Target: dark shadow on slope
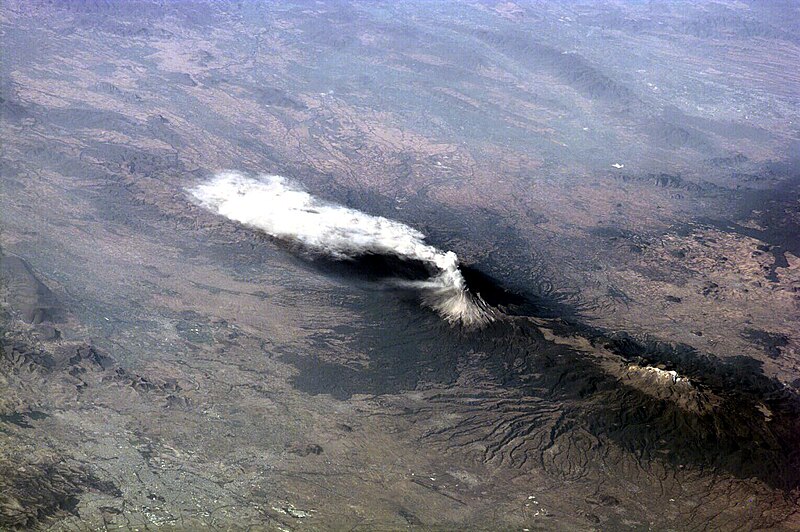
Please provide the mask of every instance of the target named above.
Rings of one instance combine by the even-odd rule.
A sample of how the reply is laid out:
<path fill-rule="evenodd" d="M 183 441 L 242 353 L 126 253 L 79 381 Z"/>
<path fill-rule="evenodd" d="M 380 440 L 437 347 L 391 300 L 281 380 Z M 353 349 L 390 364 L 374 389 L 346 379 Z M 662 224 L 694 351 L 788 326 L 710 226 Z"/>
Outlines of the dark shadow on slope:
<path fill-rule="evenodd" d="M 293 385 L 310 394 L 324 393 L 344 400 L 355 394 L 397 394 L 429 383 L 454 387 L 464 362 L 474 353 L 481 353 L 486 387 L 519 391 L 518 407 L 513 414 L 523 421 L 544 412 L 556 412 L 564 446 L 582 430 L 617 443 L 646 467 L 648 461 L 659 460 L 677 467 L 689 467 L 711 473 L 725 471 L 740 479 L 757 478 L 765 483 L 788 492 L 800 487 L 800 405 L 797 392 L 762 374 L 759 362 L 741 356 L 728 362 L 700 354 L 689 347 L 638 341 L 624 335 L 613 335 L 568 323 L 556 324 L 557 333 L 565 338 L 580 335 L 612 353 L 622 368 L 630 364 L 675 369 L 681 376 L 690 378 L 694 390 L 709 403 L 696 410 L 687 409 L 680 402 L 660 399 L 662 384 L 653 382 L 635 388 L 605 370 L 591 354 L 546 340 L 538 328 L 524 318 L 499 322 L 471 332 L 449 327 L 433 315 L 420 316 L 416 309 L 392 302 L 368 309 L 367 318 L 376 325 L 350 339 L 354 349 L 369 354 L 369 366 L 359 369 L 342 366 L 315 356 L 283 356 L 300 370 Z M 510 422 L 508 431 L 491 435 L 481 443 L 503 454 L 505 442 L 520 440 L 526 455 L 544 455 L 545 448 L 535 448 L 543 439 L 534 434 L 535 425 Z M 589 453 L 586 469 L 609 458 Z M 502 421 L 503 412 L 492 412 L 487 405 L 486 420 Z M 446 388 L 458 395 L 458 388 Z"/>

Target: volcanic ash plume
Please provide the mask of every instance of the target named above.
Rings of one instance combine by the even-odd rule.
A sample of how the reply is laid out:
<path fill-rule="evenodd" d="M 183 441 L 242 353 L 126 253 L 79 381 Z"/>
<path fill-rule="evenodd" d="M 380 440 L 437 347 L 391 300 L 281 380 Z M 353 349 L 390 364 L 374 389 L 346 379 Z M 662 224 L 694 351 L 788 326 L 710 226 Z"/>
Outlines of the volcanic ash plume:
<path fill-rule="evenodd" d="M 457 323 L 467 326 L 480 326 L 494 320 L 494 311 L 480 297 L 470 292 L 458 267 L 458 257 L 452 252 L 444 252 L 425 243 L 423 234 L 402 223 L 317 199 L 283 177 L 271 175 L 254 178 L 235 173 L 224 173 L 190 191 L 203 206 L 214 212 L 282 240 L 295 242 L 338 260 L 344 260 L 367 254 L 393 255 L 402 259 L 420 261 L 437 273 L 425 281 L 407 281 L 402 284 L 421 290 L 423 303 L 435 310 L 450 323 Z"/>

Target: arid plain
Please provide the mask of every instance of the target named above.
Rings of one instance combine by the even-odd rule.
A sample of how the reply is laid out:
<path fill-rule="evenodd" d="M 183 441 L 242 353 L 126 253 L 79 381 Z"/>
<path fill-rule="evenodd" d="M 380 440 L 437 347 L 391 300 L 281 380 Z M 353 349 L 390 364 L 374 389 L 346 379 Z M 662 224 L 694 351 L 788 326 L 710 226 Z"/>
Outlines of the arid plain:
<path fill-rule="evenodd" d="M 800 528 L 800 17 L 796 2 L 523 3 L 469 2 L 6 2 L 0 6 L 0 178 L 2 353 L 0 360 L 0 528 L 82 529 L 419 530 L 788 530 Z M 475 331 L 448 324 L 404 291 L 389 289 L 372 279 L 373 262 L 340 263 L 305 253 L 200 207 L 188 191 L 224 170 L 286 176 L 319 198 L 405 223 L 427 235 L 428 243 L 459 255 L 467 281 L 504 318 Z"/>

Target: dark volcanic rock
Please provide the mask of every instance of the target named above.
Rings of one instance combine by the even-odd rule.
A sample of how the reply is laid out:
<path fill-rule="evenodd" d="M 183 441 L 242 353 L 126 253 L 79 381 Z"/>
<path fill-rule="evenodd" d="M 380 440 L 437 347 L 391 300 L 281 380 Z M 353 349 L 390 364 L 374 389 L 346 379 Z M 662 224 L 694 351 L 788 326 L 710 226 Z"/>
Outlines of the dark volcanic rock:
<path fill-rule="evenodd" d="M 780 357 L 782 348 L 787 346 L 789 342 L 789 338 L 784 334 L 776 333 L 771 333 L 766 331 L 755 329 L 746 329 L 743 334 L 743 337 L 763 348 L 765 354 L 769 357 L 773 359 Z"/>

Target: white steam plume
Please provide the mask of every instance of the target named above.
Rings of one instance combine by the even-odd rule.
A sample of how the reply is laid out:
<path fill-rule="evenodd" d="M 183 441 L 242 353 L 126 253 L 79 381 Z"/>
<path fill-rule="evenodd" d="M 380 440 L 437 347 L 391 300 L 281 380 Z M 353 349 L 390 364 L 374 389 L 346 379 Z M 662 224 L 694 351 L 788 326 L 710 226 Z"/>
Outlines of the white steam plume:
<path fill-rule="evenodd" d="M 298 242 L 309 248 L 337 259 L 345 259 L 370 253 L 391 255 L 419 261 L 434 267 L 439 273 L 427 280 L 401 283 L 422 290 L 422 301 L 450 322 L 470 326 L 479 326 L 494 320 L 494 311 L 477 295 L 470 294 L 459 268 L 456 253 L 442 251 L 425 243 L 423 234 L 402 223 L 317 199 L 283 177 L 271 175 L 254 178 L 231 172 L 218 174 L 214 179 L 191 190 L 192 195 L 205 207 L 230 219 L 260 230 L 278 239 Z"/>

